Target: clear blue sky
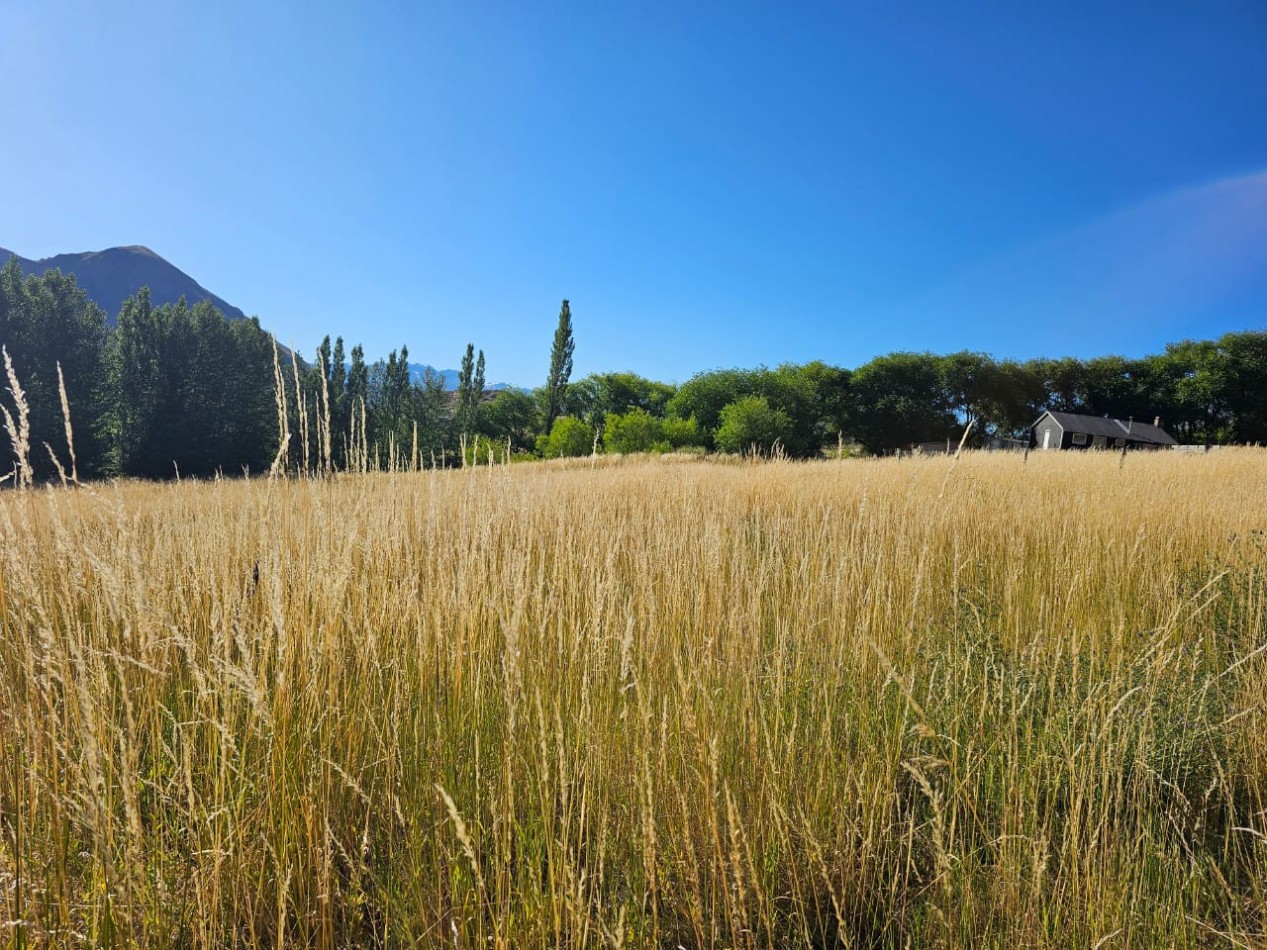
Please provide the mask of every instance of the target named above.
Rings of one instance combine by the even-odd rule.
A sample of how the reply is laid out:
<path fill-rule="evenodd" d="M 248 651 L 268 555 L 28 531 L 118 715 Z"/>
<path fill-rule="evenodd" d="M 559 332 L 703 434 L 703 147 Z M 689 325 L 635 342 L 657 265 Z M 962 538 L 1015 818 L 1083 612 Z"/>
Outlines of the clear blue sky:
<path fill-rule="evenodd" d="M 981 349 L 999 356 L 1145 354 L 1174 339 L 1267 326 L 1267 5 L 1261 0 L 1120 2 L 608 3 L 179 2 L 0 1 L 0 81 L 5 91 L 0 147 L 0 244 L 29 257 L 144 243 L 308 354 L 327 331 L 363 343 L 372 358 L 406 342 L 414 359 L 452 367 L 469 339 L 487 351 L 490 379 L 533 385 L 543 380 L 560 299 L 573 301 L 576 374 L 624 369 L 679 382 L 701 368 L 822 359 L 850 367 L 891 349 Z"/>

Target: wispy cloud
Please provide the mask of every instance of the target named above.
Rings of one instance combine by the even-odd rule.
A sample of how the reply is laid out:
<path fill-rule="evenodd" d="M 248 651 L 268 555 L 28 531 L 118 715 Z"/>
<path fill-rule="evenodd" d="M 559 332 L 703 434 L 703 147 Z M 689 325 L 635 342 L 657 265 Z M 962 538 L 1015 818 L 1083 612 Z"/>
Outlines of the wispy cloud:
<path fill-rule="evenodd" d="M 939 345 L 1008 351 L 1012 342 L 1030 338 L 1034 327 L 1048 325 L 1066 337 L 1072 333 L 1093 338 L 1089 350 L 1121 347 L 1158 326 L 1189 325 L 1260 288 L 1264 305 L 1259 319 L 1267 319 L 1267 172 L 1260 172 L 1166 193 L 1073 229 L 1050 236 L 982 263 L 903 307 L 897 317 L 922 321 L 944 321 Z"/>

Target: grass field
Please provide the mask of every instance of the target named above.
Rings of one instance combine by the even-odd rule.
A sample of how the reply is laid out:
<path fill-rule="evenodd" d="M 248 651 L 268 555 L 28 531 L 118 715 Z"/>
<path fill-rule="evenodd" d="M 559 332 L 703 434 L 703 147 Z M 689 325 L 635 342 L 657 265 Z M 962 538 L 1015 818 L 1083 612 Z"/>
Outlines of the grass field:
<path fill-rule="evenodd" d="M 734 465 L 702 460 L 587 461 L 336 479 L 107 486 L 0 494 L 0 946 L 432 946 L 1263 947 L 1267 934 L 1267 451 L 1227 450 L 1206 456 L 1075 454 Z"/>

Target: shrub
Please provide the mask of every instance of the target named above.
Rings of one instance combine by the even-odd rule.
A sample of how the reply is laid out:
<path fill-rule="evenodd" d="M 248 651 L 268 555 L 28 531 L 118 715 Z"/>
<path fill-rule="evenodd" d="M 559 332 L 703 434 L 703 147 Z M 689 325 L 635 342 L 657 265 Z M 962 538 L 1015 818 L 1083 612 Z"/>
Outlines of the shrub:
<path fill-rule="evenodd" d="M 764 453 L 770 452 L 776 443 L 784 441 L 791 427 L 791 420 L 785 412 L 771 408 L 765 397 L 752 396 L 742 398 L 725 406 L 720 412 L 720 424 L 714 435 L 714 441 L 719 451 L 745 453 L 752 451 Z"/>
<path fill-rule="evenodd" d="M 674 450 L 689 447 L 703 447 L 706 443 L 706 436 L 700 429 L 694 417 L 684 419 L 668 418 L 662 421 L 662 439 Z"/>
<path fill-rule="evenodd" d="M 606 451 L 625 454 L 652 451 L 656 443 L 664 440 L 664 423 L 642 408 L 634 408 L 623 414 L 612 413 L 607 416 L 603 442 Z"/>
<path fill-rule="evenodd" d="M 546 458 L 574 457 L 586 455 L 592 451 L 594 432 L 589 426 L 579 419 L 565 416 L 556 419 L 549 434 L 538 437 L 536 444 L 538 454 Z"/>

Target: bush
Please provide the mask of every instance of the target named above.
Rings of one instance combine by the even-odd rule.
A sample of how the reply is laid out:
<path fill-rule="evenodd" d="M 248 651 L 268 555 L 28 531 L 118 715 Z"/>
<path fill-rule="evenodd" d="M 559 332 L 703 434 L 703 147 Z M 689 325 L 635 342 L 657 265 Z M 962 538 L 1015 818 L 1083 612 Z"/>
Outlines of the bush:
<path fill-rule="evenodd" d="M 791 418 L 784 412 L 772 408 L 763 396 L 748 396 L 730 403 L 721 410 L 719 427 L 714 434 L 715 445 L 720 451 L 742 453 L 753 451 L 759 453 L 769 453 L 776 443 L 784 443 L 791 428 Z"/>
<path fill-rule="evenodd" d="M 513 444 L 509 453 L 506 441 L 495 441 L 486 437 L 476 435 L 469 440 L 465 446 L 465 465 L 483 465 L 492 462 L 501 462 L 506 460 L 508 456 L 514 454 Z"/>
<path fill-rule="evenodd" d="M 546 458 L 575 457 L 591 454 L 594 434 L 592 429 L 581 420 L 566 416 L 556 419 L 549 434 L 538 437 L 536 444 L 538 454 Z"/>
<path fill-rule="evenodd" d="M 634 408 L 623 414 L 612 413 L 607 416 L 603 442 L 606 451 L 625 454 L 652 451 L 656 444 L 664 440 L 664 423 L 642 408 Z"/>
<path fill-rule="evenodd" d="M 496 442 L 505 442 L 509 437 L 514 450 L 530 451 L 535 443 L 533 432 L 539 425 L 536 402 L 530 394 L 522 390 L 512 388 L 504 390 L 491 400 L 480 404 L 476 410 L 476 432 Z"/>
<path fill-rule="evenodd" d="M 676 450 L 688 447 L 702 447 L 706 445 L 706 436 L 700 429 L 694 416 L 686 419 L 670 418 L 663 420 L 661 429 L 663 441 L 672 449 Z"/>

